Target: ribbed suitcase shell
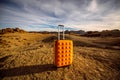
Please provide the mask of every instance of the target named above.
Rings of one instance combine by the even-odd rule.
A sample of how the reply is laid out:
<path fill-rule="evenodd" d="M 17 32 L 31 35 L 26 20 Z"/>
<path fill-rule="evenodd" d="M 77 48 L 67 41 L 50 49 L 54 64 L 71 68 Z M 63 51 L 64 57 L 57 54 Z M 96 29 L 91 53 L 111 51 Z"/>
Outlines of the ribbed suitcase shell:
<path fill-rule="evenodd" d="M 54 64 L 58 67 L 60 67 L 70 65 L 72 64 L 73 52 L 73 42 L 70 40 L 58 40 L 56 41 L 55 42 L 54 48 L 55 50 L 55 60 Z"/>

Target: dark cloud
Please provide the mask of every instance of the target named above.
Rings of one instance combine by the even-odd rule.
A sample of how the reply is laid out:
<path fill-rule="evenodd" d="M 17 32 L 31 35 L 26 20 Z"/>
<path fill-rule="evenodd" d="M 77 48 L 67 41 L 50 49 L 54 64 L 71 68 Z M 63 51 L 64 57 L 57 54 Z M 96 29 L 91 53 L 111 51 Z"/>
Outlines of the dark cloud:
<path fill-rule="evenodd" d="M 23 6 L 21 5 L 20 4 L 15 2 L 11 0 L 0 0 L 0 5 L 3 5 L 0 7 L 4 7 L 8 6 L 16 8 L 21 8 Z"/>
<path fill-rule="evenodd" d="M 97 0 L 98 4 L 104 6 L 102 5 L 105 4 L 107 5 L 104 5 L 105 6 L 109 8 L 109 9 L 112 8 L 116 9 L 120 9 L 120 0 Z"/>

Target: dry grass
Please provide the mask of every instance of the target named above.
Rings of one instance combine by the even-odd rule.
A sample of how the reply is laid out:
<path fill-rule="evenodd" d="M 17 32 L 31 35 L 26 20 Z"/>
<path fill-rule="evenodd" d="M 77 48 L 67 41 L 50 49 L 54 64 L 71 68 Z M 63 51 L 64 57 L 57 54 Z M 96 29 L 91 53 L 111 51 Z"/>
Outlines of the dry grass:
<path fill-rule="evenodd" d="M 105 41 L 103 42 L 107 41 L 105 39 L 97 38 L 91 38 L 65 35 L 68 36 L 66 37 L 73 40 L 74 42 L 74 48 L 73 63 L 71 66 L 67 67 L 60 68 L 56 69 L 53 64 L 54 55 L 53 48 L 53 42 L 56 38 L 55 35 L 46 34 L 30 33 L 21 33 L 23 34 L 17 33 L 12 33 L 8 34 L 0 35 L 0 75 L 1 75 L 0 79 L 7 80 L 35 80 L 33 79 L 42 80 L 120 80 L 120 51 L 115 49 L 116 50 L 107 49 L 103 49 L 103 47 L 99 47 L 97 46 L 103 45 L 113 47 L 113 45 L 108 45 L 108 43 L 111 43 L 113 39 L 118 41 L 120 39 L 114 39 L 108 38 L 106 39 L 111 41 L 111 42 L 106 42 L 106 44 L 102 44 L 99 42 Z M 119 49 L 119 45 L 117 45 L 118 47 Z"/>

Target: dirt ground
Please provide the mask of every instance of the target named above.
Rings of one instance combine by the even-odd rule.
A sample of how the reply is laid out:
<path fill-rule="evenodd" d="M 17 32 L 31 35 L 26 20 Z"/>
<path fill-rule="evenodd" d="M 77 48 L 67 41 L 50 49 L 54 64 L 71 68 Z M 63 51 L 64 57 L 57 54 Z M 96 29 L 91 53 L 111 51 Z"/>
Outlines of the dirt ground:
<path fill-rule="evenodd" d="M 57 68 L 53 65 L 54 58 L 54 54 L 53 50 L 54 40 L 58 40 L 55 34 L 50 34 L 30 33 L 8 33 L 6 34 L 0 35 L 0 80 L 120 80 L 120 37 L 113 37 L 115 38 L 109 37 L 104 38 L 92 37 L 84 37 L 72 35 L 66 35 L 66 39 L 70 39 L 73 40 L 74 45 L 73 60 L 73 64 L 67 67 Z"/>

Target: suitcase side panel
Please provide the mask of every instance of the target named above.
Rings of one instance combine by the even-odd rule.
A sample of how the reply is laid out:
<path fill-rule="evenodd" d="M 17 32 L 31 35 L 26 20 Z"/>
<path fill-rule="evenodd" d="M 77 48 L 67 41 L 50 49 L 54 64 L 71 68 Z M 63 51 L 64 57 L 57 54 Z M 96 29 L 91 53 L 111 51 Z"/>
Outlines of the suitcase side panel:
<path fill-rule="evenodd" d="M 72 64 L 73 48 L 73 44 L 71 40 L 57 40 L 59 41 L 55 41 L 55 64 L 57 67 L 66 66 Z"/>

